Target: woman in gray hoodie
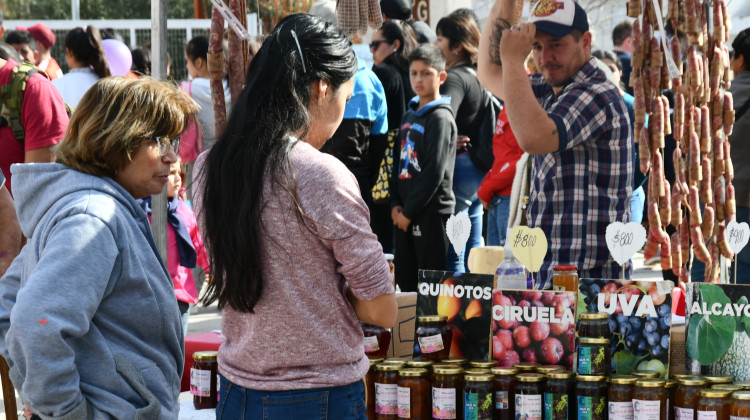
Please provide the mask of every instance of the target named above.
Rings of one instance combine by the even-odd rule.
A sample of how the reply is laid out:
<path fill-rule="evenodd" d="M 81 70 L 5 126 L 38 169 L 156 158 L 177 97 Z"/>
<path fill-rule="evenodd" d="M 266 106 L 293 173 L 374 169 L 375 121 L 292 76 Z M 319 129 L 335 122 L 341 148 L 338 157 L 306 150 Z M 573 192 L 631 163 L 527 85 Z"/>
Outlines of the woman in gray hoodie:
<path fill-rule="evenodd" d="M 147 79 L 117 78 L 102 78 L 82 98 L 56 154 L 59 163 L 13 165 L 15 200 L 23 233 L 29 240 L 0 281 L 0 351 L 10 364 L 12 381 L 31 412 L 45 419 L 140 419 L 176 419 L 184 355 L 182 325 L 172 282 L 152 239 L 148 218 L 135 199 L 162 192 L 179 146 L 179 135 L 196 112 L 196 105 L 172 85 Z"/>

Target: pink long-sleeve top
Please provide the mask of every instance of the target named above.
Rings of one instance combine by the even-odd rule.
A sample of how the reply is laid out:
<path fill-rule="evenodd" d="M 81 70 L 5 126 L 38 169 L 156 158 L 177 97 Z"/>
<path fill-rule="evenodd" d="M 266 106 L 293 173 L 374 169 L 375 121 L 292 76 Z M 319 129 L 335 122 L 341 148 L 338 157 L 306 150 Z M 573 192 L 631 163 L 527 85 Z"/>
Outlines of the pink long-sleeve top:
<path fill-rule="evenodd" d="M 198 302 L 198 293 L 193 275 L 192 270 L 180 265 L 180 260 L 174 228 L 168 224 L 167 233 L 168 248 L 167 267 L 174 284 L 175 292 L 177 300 L 193 304 Z M 183 220 L 187 228 L 197 253 L 197 265 L 203 268 L 206 273 L 210 273 L 208 259 L 202 238 L 199 231 L 195 215 L 191 209 L 180 199 L 177 213 Z"/>

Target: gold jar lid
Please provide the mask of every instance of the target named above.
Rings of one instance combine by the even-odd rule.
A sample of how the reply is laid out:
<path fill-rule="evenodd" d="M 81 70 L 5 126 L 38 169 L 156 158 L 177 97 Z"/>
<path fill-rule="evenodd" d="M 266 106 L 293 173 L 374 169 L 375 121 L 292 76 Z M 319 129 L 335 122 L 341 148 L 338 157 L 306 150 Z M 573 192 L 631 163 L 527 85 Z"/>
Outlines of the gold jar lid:
<path fill-rule="evenodd" d="M 483 361 L 470 361 L 469 364 L 470 367 L 475 368 L 490 369 L 496 366 L 498 362 L 494 361 L 487 361 L 481 360 Z"/>
<path fill-rule="evenodd" d="M 370 367 L 376 366 L 378 364 L 382 363 L 384 360 L 384 358 L 370 358 L 369 361 Z"/>
<path fill-rule="evenodd" d="M 449 367 L 434 367 L 433 372 L 437 375 L 458 375 L 463 373 L 463 369 L 457 367 L 451 366 Z"/>
<path fill-rule="evenodd" d="M 505 376 L 510 375 L 514 375 L 518 374 L 518 369 L 505 367 L 496 367 L 491 369 L 490 370 L 491 374 Z"/>
<path fill-rule="evenodd" d="M 430 323 L 433 322 L 447 322 L 448 318 L 447 316 L 443 315 L 429 315 L 425 316 L 420 316 L 418 317 L 418 321 L 419 323 L 426 322 Z"/>
<path fill-rule="evenodd" d="M 386 359 L 381 363 L 386 364 L 397 365 L 401 366 L 405 366 L 408 362 L 407 360 L 391 358 L 392 359 Z"/>
<path fill-rule="evenodd" d="M 726 398 L 730 396 L 732 392 L 725 390 L 719 390 L 710 388 L 708 389 L 701 389 L 698 394 L 702 397 L 717 398 Z"/>
<path fill-rule="evenodd" d="M 463 366 L 469 361 L 465 358 L 450 358 L 452 359 L 447 359 L 441 360 L 441 363 L 444 363 L 458 365 Z"/>
<path fill-rule="evenodd" d="M 727 391 L 733 392 L 742 390 L 742 388 L 740 385 L 732 384 L 715 384 L 710 388 L 713 389 Z"/>
<path fill-rule="evenodd" d="M 398 371 L 402 369 L 402 365 L 396 364 L 382 363 L 377 365 L 376 366 L 376 371 Z"/>
<path fill-rule="evenodd" d="M 705 376 L 705 377 L 710 384 L 725 384 L 732 383 L 734 379 L 730 376 Z"/>
<path fill-rule="evenodd" d="M 632 373 L 632 375 L 640 379 L 654 379 L 659 378 L 660 375 L 659 372 L 651 370 L 637 370 Z"/>
<path fill-rule="evenodd" d="M 580 338 L 579 339 L 579 343 L 582 344 L 607 345 L 610 343 L 610 340 L 606 338 L 592 338 L 582 337 Z"/>
<path fill-rule="evenodd" d="M 635 383 L 637 379 L 635 376 L 629 375 L 613 375 L 608 378 L 608 382 L 615 384 L 626 384 L 631 385 Z"/>
<path fill-rule="evenodd" d="M 746 401 L 750 400 L 750 391 L 737 391 L 732 393 L 732 397 L 737 400 L 741 400 Z"/>
<path fill-rule="evenodd" d="M 600 320 L 607 319 L 610 315 L 604 312 L 588 312 L 586 313 L 582 313 L 579 315 L 579 319 L 584 320 Z"/>
<path fill-rule="evenodd" d="M 408 369 L 403 369 L 399 371 L 399 375 L 402 377 L 417 377 L 424 376 L 429 372 L 425 369 L 421 368 L 406 368 Z"/>
<path fill-rule="evenodd" d="M 432 366 L 433 372 L 435 369 L 444 368 L 458 368 L 463 370 L 463 369 L 460 365 L 449 363 L 436 363 L 438 364 L 433 364 Z"/>
<path fill-rule="evenodd" d="M 491 382 L 494 380 L 494 376 L 489 374 L 471 374 L 467 373 L 464 377 L 465 382 Z"/>
<path fill-rule="evenodd" d="M 537 367 L 542 366 L 538 363 L 532 362 L 520 362 L 513 365 L 513 367 L 517 369 L 521 372 L 535 372 Z"/>
<path fill-rule="evenodd" d="M 649 378 L 640 378 L 636 380 L 635 385 L 637 387 L 644 387 L 649 388 L 656 387 L 663 388 L 665 385 L 665 380 L 661 379 Z"/>
<path fill-rule="evenodd" d="M 734 382 L 735 385 L 737 385 L 741 386 L 743 390 L 747 390 L 750 389 L 750 381 L 737 381 L 739 382 Z"/>
<path fill-rule="evenodd" d="M 677 379 L 678 384 L 682 385 L 693 386 L 704 386 L 708 384 L 708 382 L 705 378 L 697 376 L 687 376 L 689 377 L 684 377 Z"/>
<path fill-rule="evenodd" d="M 535 369 L 537 373 L 546 374 L 557 371 L 566 371 L 565 367 L 558 365 L 542 365 L 544 366 L 539 366 Z"/>
<path fill-rule="evenodd" d="M 407 367 L 414 368 L 426 368 L 424 369 L 430 368 L 434 365 L 434 361 L 424 360 L 411 360 L 406 363 Z"/>
<path fill-rule="evenodd" d="M 683 378 L 689 378 L 700 377 L 700 375 L 691 373 L 685 373 L 681 374 L 670 374 L 670 377 L 673 379 L 677 380 Z"/>
<path fill-rule="evenodd" d="M 577 381 L 586 382 L 602 382 L 606 381 L 607 377 L 602 375 L 583 375 L 579 374 L 575 377 Z"/>
<path fill-rule="evenodd" d="M 467 375 L 476 374 L 490 374 L 490 370 L 489 369 L 475 368 L 470 368 L 472 369 L 468 369 L 463 372 Z"/>
<path fill-rule="evenodd" d="M 516 380 L 520 382 L 539 382 L 543 381 L 545 377 L 543 375 L 536 373 L 521 373 L 516 375 Z"/>
<path fill-rule="evenodd" d="M 665 388 L 670 389 L 668 388 L 673 388 L 677 386 L 677 381 L 673 379 L 667 379 L 665 382 Z"/>
<path fill-rule="evenodd" d="M 553 372 L 548 372 L 545 374 L 548 379 L 571 379 L 576 375 L 572 372 L 566 371 L 551 371 Z"/>
<path fill-rule="evenodd" d="M 199 351 L 193 353 L 193 357 L 194 361 L 199 361 L 203 362 L 210 361 L 215 361 L 217 357 L 217 351 Z"/>

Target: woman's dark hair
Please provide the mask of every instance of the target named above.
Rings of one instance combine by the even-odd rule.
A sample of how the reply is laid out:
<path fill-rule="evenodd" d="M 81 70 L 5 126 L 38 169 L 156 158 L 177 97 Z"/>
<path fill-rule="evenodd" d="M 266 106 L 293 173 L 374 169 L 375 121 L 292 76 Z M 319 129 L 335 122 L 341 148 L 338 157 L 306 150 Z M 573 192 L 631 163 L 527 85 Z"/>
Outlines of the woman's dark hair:
<path fill-rule="evenodd" d="M 400 46 L 397 51 L 390 55 L 389 57 L 394 64 L 403 71 L 409 72 L 409 56 L 416 46 L 417 42 L 413 30 L 409 24 L 405 22 L 396 20 L 385 20 L 379 30 L 384 39 L 390 44 L 396 40 L 400 40 Z"/>
<path fill-rule="evenodd" d="M 92 26 L 87 26 L 86 29 L 79 27 L 73 29 L 66 35 L 65 42 L 65 48 L 71 52 L 77 61 L 93 68 L 95 73 L 101 78 L 111 76 L 105 52 L 102 43 L 102 39 L 99 30 Z"/>
<path fill-rule="evenodd" d="M 606 59 L 612 61 L 618 69 L 618 70 L 622 71 L 622 64 L 620 59 L 613 51 L 609 50 L 595 50 L 590 54 L 594 57 L 601 60 L 605 60 Z"/>
<path fill-rule="evenodd" d="M 459 45 L 463 47 L 461 59 L 466 60 L 468 64 L 473 65 L 477 62 L 480 34 L 480 32 L 475 20 L 466 14 L 456 13 L 452 13 L 440 19 L 436 27 L 436 34 L 447 39 L 451 48 Z"/>
<path fill-rule="evenodd" d="M 733 55 L 735 57 L 741 55 L 744 57 L 746 69 L 750 69 L 750 27 L 740 32 L 735 38 L 732 43 Z"/>
<path fill-rule="evenodd" d="M 131 53 L 133 61 L 131 69 L 134 73 L 140 76 L 145 75 L 147 76 L 151 74 L 151 64 L 150 49 L 143 46 L 139 46 L 132 50 L 131 49 Z"/>
<path fill-rule="evenodd" d="M 264 282 L 262 238 L 264 234 L 262 216 L 264 175 L 268 174 L 276 192 L 290 195 L 298 219 L 307 229 L 313 231 L 296 195 L 296 182 L 289 158 L 291 148 L 289 137 L 299 132 L 302 140 L 307 134 L 311 119 L 308 109 L 312 82 L 326 79 L 334 90 L 352 78 L 358 66 L 349 40 L 336 26 L 308 14 L 292 14 L 281 20 L 266 39 L 250 64 L 246 78 L 246 86 L 233 107 L 224 132 L 208 153 L 206 165 L 198 175 L 203 182 L 202 210 L 199 215 L 205 222 L 205 234 L 214 279 L 201 301 L 207 305 L 217 300 L 220 308 L 227 306 L 242 312 L 252 312 L 262 294 Z"/>
<path fill-rule="evenodd" d="M 204 36 L 196 36 L 189 41 L 186 46 L 185 52 L 187 56 L 191 61 L 195 61 L 196 59 L 201 58 L 205 61 L 207 61 L 207 56 L 209 45 L 209 41 L 208 37 Z"/>

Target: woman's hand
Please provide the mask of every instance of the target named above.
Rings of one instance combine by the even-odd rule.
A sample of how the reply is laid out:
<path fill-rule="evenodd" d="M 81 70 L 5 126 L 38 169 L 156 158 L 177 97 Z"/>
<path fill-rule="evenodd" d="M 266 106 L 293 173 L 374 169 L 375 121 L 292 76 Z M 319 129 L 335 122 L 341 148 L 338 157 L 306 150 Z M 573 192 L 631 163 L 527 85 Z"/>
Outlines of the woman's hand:
<path fill-rule="evenodd" d="M 402 212 L 399 212 L 396 219 L 394 220 L 394 224 L 401 230 L 405 232 L 406 232 L 411 222 L 411 219 L 410 219 L 405 216 L 404 216 Z"/>
<path fill-rule="evenodd" d="M 491 203 L 480 199 L 480 200 L 482 203 L 483 207 L 485 210 L 489 210 L 492 209 Z"/>

